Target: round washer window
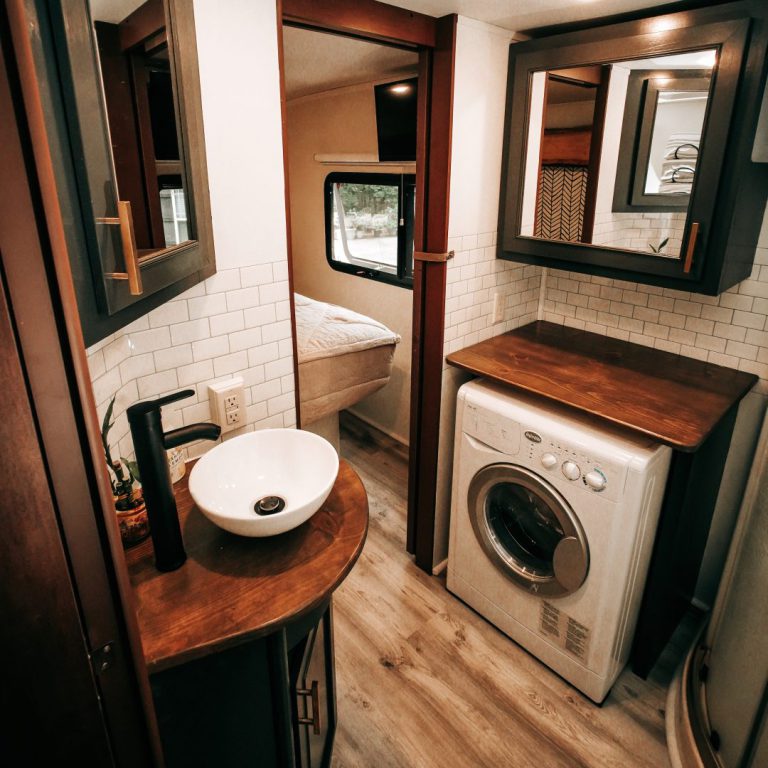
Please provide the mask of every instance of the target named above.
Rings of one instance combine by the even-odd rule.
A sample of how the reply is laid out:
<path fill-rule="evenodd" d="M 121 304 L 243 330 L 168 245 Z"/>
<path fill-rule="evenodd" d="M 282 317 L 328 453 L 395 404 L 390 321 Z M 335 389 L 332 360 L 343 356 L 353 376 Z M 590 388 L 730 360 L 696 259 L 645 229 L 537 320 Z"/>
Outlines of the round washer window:
<path fill-rule="evenodd" d="M 485 502 L 485 514 L 489 530 L 498 543 L 519 566 L 523 570 L 533 575 L 547 578 L 554 576 L 553 559 L 556 547 L 566 535 L 557 517 L 545 500 L 533 491 L 513 483 L 504 482 L 493 485 L 488 491 Z"/>
<path fill-rule="evenodd" d="M 589 550 L 583 529 L 572 509 L 560 493 L 545 480 L 526 468 L 509 464 L 493 464 L 480 469 L 470 483 L 468 491 L 468 509 L 472 526 L 478 541 L 489 557 L 506 576 L 520 587 L 543 596 L 562 596 L 575 592 L 586 579 L 589 566 Z"/>

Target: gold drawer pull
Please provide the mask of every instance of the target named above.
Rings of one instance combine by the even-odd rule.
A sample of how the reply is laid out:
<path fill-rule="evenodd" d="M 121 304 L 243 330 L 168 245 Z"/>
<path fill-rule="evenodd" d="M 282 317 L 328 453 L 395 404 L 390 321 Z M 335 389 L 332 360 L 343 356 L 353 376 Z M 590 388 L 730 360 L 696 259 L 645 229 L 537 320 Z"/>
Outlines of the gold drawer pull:
<path fill-rule="evenodd" d="M 313 734 L 319 735 L 321 731 L 319 697 L 319 685 L 318 681 L 313 681 L 311 685 L 311 689 L 296 689 L 297 695 L 310 696 L 312 703 L 312 717 L 302 718 L 298 718 L 298 724 L 313 725 Z"/>
<path fill-rule="evenodd" d="M 686 274 L 691 271 L 697 238 L 699 233 L 699 223 L 694 221 L 691 225 L 687 246 L 683 269 Z"/>
<path fill-rule="evenodd" d="M 126 268 L 125 272 L 104 273 L 106 278 L 116 280 L 128 280 L 131 295 L 141 295 L 143 291 L 131 209 L 131 201 L 117 201 L 118 217 L 104 217 L 96 218 L 97 223 L 109 225 L 119 225 Z"/>

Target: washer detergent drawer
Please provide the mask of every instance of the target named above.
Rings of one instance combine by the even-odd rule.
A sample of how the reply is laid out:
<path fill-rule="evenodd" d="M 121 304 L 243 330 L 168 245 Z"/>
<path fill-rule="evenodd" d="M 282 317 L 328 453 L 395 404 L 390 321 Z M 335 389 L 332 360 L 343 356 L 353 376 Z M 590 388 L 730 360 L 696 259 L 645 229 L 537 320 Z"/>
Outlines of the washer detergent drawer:
<path fill-rule="evenodd" d="M 468 402 L 464 410 L 463 432 L 502 453 L 512 456 L 517 455 L 520 449 L 521 437 L 521 428 L 518 422 L 498 414 L 490 414 Z"/>

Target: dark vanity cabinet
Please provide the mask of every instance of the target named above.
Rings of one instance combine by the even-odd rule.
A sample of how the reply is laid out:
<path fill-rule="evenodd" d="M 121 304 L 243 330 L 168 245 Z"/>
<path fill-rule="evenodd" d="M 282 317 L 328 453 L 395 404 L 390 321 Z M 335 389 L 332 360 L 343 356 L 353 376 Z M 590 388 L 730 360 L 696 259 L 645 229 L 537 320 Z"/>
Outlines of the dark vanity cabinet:
<path fill-rule="evenodd" d="M 368 521 L 367 495 L 357 473 L 342 459 L 335 484 L 322 508 L 301 526 L 274 537 L 240 537 L 215 527 L 193 504 L 188 487 L 189 473 L 175 485 L 174 491 L 188 559 L 180 569 L 158 573 L 149 539 L 127 550 L 126 558 L 137 607 L 137 615 L 167 768 L 239 768 L 250 764 L 262 768 L 314 768 L 330 766 L 337 717 L 331 598 L 362 552 Z"/>
<path fill-rule="evenodd" d="M 307 617 L 264 637 L 216 654 L 153 674 L 150 679 L 167 768 L 239 768 L 244 765 L 280 768 L 326 768 L 330 763 L 336 724 L 336 713 L 331 604 L 326 603 Z"/>
<path fill-rule="evenodd" d="M 758 119 L 766 81 L 768 34 L 768 4 L 760 0 L 742 1 L 544 37 L 511 45 L 501 192 L 498 257 L 698 293 L 716 295 L 750 276 L 768 194 L 768 164 L 759 161 Z"/>
<path fill-rule="evenodd" d="M 93 344 L 214 273 L 215 267 L 192 0 L 146 0 L 141 4 L 105 4 L 79 0 L 63 3 L 25 0 L 41 97 L 46 117 L 46 130 L 86 346 Z"/>

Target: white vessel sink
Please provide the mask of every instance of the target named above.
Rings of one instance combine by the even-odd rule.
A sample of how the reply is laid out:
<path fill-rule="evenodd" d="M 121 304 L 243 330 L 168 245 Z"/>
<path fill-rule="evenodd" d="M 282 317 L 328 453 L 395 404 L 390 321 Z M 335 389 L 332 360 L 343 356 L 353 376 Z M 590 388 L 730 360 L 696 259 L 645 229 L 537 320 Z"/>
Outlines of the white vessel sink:
<path fill-rule="evenodd" d="M 203 456 L 192 469 L 189 480 L 189 491 L 196 505 L 204 515 L 221 528 L 241 536 L 260 537 L 277 535 L 298 526 L 310 518 L 323 504 L 330 492 L 337 477 L 339 462 L 337 453 L 328 441 L 312 433 L 294 429 L 267 429 L 239 436 L 217 446 Z"/>

